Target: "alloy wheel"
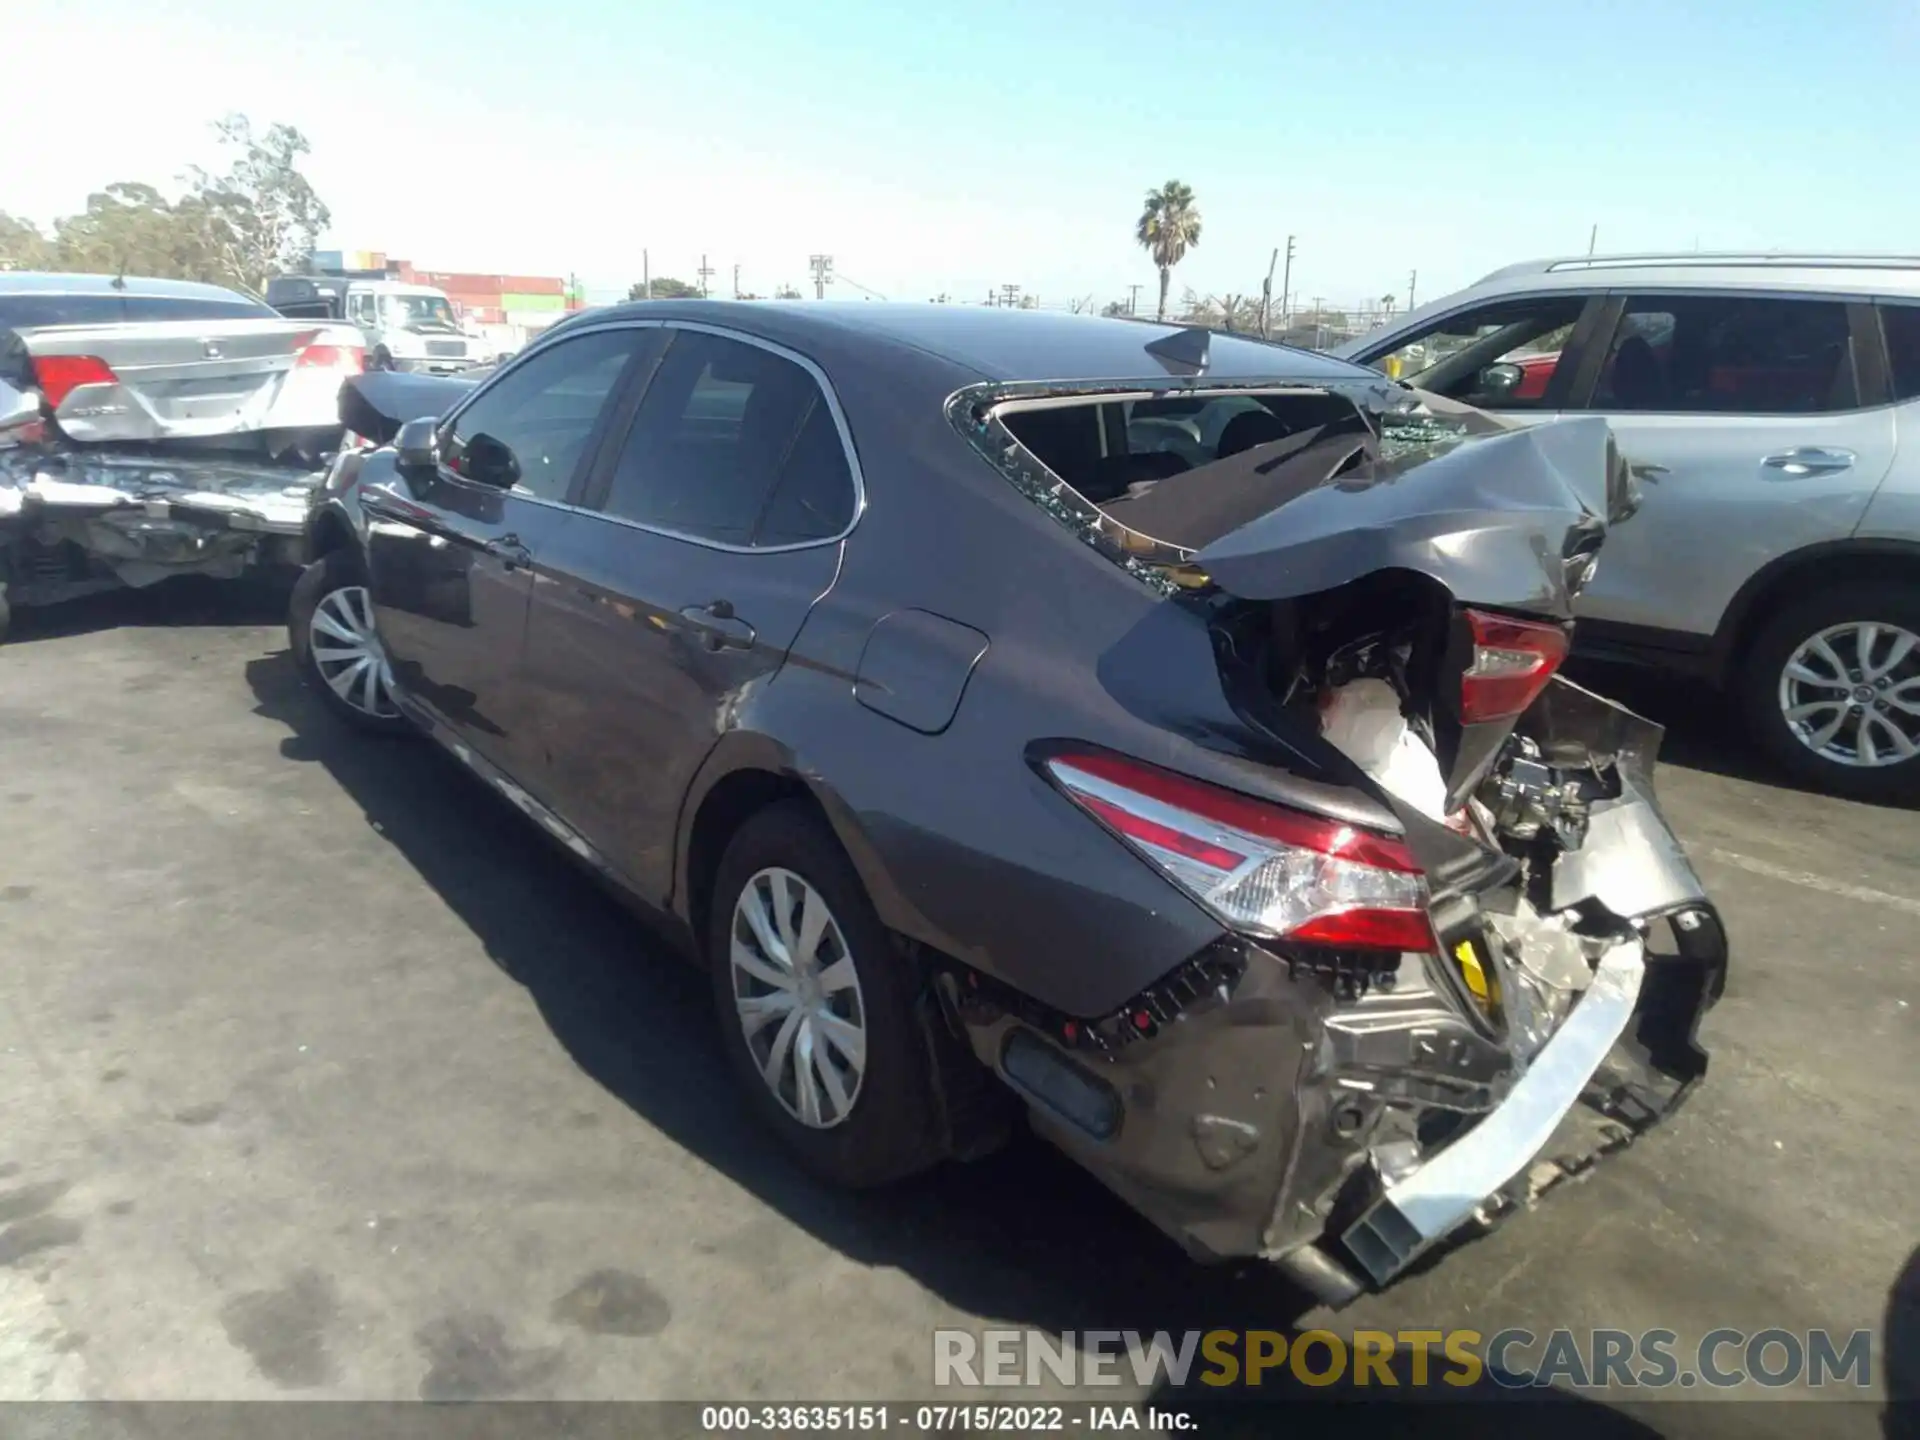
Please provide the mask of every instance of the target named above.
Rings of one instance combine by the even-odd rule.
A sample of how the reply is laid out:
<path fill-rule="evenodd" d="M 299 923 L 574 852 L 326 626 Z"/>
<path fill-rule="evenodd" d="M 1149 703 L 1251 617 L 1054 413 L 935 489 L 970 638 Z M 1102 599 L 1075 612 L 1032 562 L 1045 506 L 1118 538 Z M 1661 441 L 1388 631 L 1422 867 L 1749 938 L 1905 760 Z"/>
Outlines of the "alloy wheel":
<path fill-rule="evenodd" d="M 1778 682 L 1778 704 L 1790 731 L 1807 749 L 1829 763 L 1858 768 L 1878 768 L 1900 764 L 1920 756 L 1920 635 L 1894 624 L 1859 621 L 1830 626 L 1809 638 L 1789 657 Z"/>
<path fill-rule="evenodd" d="M 364 586 L 346 586 L 327 592 L 316 605 L 310 624 L 309 642 L 315 667 L 329 688 L 348 706 L 376 719 L 392 719 L 400 714 L 392 699 L 392 673 L 374 628 L 369 593 Z"/>
<path fill-rule="evenodd" d="M 794 1119 L 813 1129 L 830 1129 L 846 1119 L 858 1099 L 866 1067 L 866 1014 L 858 977 L 843 932 L 823 896 L 798 874 L 780 867 L 757 872 L 739 894 L 729 930 L 731 989 L 738 1020 L 757 1069 L 770 1090 Z"/>

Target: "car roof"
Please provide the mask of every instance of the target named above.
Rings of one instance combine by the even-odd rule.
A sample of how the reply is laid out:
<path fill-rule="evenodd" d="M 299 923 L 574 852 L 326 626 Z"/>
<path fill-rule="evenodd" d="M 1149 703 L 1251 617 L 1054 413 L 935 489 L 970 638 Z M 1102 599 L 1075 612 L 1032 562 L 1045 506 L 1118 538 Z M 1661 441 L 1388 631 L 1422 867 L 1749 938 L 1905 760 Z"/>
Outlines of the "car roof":
<path fill-rule="evenodd" d="M 1332 353 L 1343 357 L 1374 351 L 1382 341 L 1411 331 L 1469 305 L 1497 299 L 1564 292 L 1579 294 L 1615 290 L 1664 291 L 1749 291 L 1761 293 L 1810 293 L 1849 297 L 1887 297 L 1920 301 L 1920 256 L 1837 252 L 1731 251 L 1618 254 L 1535 259 L 1501 267 L 1471 284 L 1390 319 L 1373 330 L 1334 347 Z"/>
<path fill-rule="evenodd" d="M 1772 251 L 1619 254 L 1538 259 L 1505 266 L 1479 279 L 1465 293 L 1493 295 L 1501 292 L 1634 287 L 1821 291 L 1851 294 L 1920 295 L 1920 256 Z"/>
<path fill-rule="evenodd" d="M 0 271 L 0 293 L 64 295 L 137 295 L 145 297 L 260 302 L 231 289 L 201 282 L 145 277 L 49 272 Z"/>
<path fill-rule="evenodd" d="M 1147 349 L 1154 342 L 1191 332 L 1180 326 L 1118 318 L 954 304 L 839 301 L 698 301 L 658 300 L 625 303 L 584 312 L 576 321 L 641 318 L 698 322 L 736 330 L 807 352 L 821 346 L 831 350 L 861 341 L 928 354 L 985 380 L 1013 382 L 1131 380 L 1163 385 L 1174 374 Z M 1378 381 L 1378 373 L 1320 354 L 1220 332 L 1206 332 L 1209 379 L 1277 379 L 1337 382 Z"/>

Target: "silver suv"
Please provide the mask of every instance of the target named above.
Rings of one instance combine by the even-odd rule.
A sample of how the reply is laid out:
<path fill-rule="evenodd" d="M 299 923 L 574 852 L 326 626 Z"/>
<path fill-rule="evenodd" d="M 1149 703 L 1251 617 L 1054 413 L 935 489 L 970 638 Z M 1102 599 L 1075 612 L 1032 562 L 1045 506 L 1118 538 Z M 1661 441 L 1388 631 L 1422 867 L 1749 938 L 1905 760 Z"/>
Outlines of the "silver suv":
<path fill-rule="evenodd" d="M 1604 414 L 1641 481 L 1644 502 L 1638 517 L 1609 535 L 1598 573 L 1583 596 L 1578 643 L 1591 653 L 1648 661 L 1700 674 L 1734 692 L 1760 743 L 1792 774 L 1823 789 L 1857 798 L 1920 797 L 1920 257 L 1694 254 L 1593 257 L 1515 264 L 1335 351 L 1411 384 L 1523 422 L 1577 412 Z"/>

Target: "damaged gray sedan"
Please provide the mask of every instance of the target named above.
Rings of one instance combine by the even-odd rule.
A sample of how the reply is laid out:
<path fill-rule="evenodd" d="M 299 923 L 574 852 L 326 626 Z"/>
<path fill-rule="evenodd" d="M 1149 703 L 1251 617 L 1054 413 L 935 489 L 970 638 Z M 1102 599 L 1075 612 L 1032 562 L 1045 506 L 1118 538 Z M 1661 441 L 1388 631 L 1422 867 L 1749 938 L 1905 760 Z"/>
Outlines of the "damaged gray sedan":
<path fill-rule="evenodd" d="M 936 306 L 657 303 L 606 309 L 565 323 L 479 386 L 348 382 L 351 428 L 385 444 L 342 457 L 309 520 L 311 566 L 293 594 L 292 648 L 324 700 L 350 724 L 424 730 L 595 871 L 674 926 L 711 977 L 724 1043 L 749 1102 L 800 1160 L 836 1182 L 871 1185 L 990 1147 L 1019 1114 L 1197 1257 L 1269 1259 L 1331 1303 L 1351 1298 L 1635 1137 L 1674 1108 L 1706 1070 L 1696 1026 L 1720 992 L 1727 960 L 1722 923 L 1653 799 L 1658 727 L 1560 678 L 1575 597 L 1635 496 L 1604 421 L 1578 420 L 1514 432 L 1340 362 L 1241 339 L 1118 321 Z"/>
<path fill-rule="evenodd" d="M 235 578 L 252 569 L 284 567 L 293 562 L 308 501 L 329 456 L 339 448 L 338 392 L 342 379 L 361 370 L 361 340 L 353 327 L 290 321 L 247 297 L 209 285 L 119 277 L 0 274 L 0 636 L 16 607 L 53 604 L 90 593 L 188 574 Z"/>

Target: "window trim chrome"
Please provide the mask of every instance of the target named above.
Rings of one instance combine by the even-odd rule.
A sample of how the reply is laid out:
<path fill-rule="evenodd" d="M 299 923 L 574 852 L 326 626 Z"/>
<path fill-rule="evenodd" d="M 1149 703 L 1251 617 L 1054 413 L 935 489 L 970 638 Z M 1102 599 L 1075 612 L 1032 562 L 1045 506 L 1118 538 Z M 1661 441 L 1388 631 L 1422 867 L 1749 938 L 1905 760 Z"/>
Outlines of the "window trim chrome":
<path fill-rule="evenodd" d="M 568 327 L 565 338 L 569 339 L 603 331 L 664 329 L 693 331 L 752 346 L 800 366 L 812 378 L 826 403 L 837 432 L 853 485 L 855 502 L 849 522 L 832 537 L 772 546 L 740 545 L 699 536 L 615 515 L 600 509 L 539 497 L 514 486 L 499 492 L 564 511 L 592 517 L 646 533 L 724 553 L 751 554 L 778 554 L 842 544 L 854 532 L 868 507 L 864 474 L 843 407 L 834 387 L 822 368 L 811 358 L 788 347 L 753 334 L 704 321 L 620 317 Z M 442 428 L 451 426 L 494 385 L 522 363 L 546 351 L 548 336 L 543 336 L 460 401 L 441 422 Z"/>

